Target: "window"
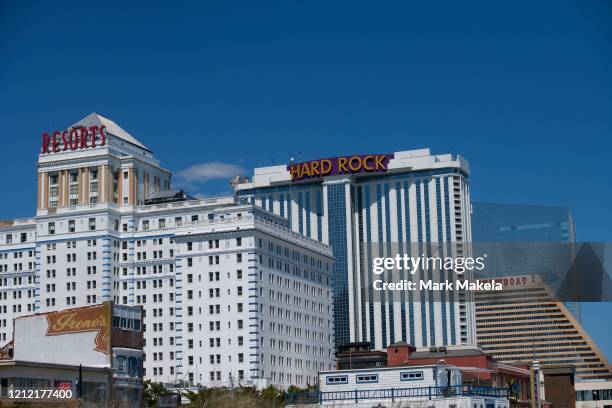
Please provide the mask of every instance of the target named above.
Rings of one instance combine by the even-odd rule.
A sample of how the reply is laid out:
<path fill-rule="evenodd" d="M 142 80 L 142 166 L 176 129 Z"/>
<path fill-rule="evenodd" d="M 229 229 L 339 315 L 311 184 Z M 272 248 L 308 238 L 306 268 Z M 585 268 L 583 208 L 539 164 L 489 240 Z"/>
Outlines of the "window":
<path fill-rule="evenodd" d="M 89 230 L 92 231 L 96 229 L 96 222 L 95 218 L 89 218 Z"/>
<path fill-rule="evenodd" d="M 242 246 L 242 241 L 241 237 L 237 237 L 239 238 L 236 238 L 236 246 Z"/>
<path fill-rule="evenodd" d="M 326 384 L 330 385 L 343 384 L 347 384 L 348 382 L 348 377 L 347 375 L 344 375 L 340 376 L 327 376 L 326 379 Z"/>
<path fill-rule="evenodd" d="M 363 374 L 361 375 L 357 375 L 356 378 L 356 383 L 374 383 L 378 382 L 378 374 Z"/>
<path fill-rule="evenodd" d="M 149 228 L 149 220 L 143 220 L 142 223 L 142 229 L 144 230 L 148 230 Z"/>
<path fill-rule="evenodd" d="M 53 222 L 49 222 L 48 225 L 48 234 L 50 235 L 54 235 L 55 233 L 55 223 Z"/>
<path fill-rule="evenodd" d="M 75 232 L 75 220 L 69 220 L 68 224 L 68 228 L 69 232 Z"/>
<path fill-rule="evenodd" d="M 400 377 L 401 381 L 408 381 L 423 380 L 423 371 L 414 371 L 410 372 L 402 372 L 400 373 Z"/>

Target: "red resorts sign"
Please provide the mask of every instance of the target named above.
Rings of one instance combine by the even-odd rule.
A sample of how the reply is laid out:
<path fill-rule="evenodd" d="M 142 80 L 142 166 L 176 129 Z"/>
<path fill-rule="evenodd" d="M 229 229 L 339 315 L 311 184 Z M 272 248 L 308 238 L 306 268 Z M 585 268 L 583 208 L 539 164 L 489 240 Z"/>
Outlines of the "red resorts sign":
<path fill-rule="evenodd" d="M 74 127 L 68 130 L 61 131 L 55 131 L 50 134 L 45 132 L 42 133 L 42 154 L 63 152 L 69 150 L 75 151 L 79 149 L 94 148 L 97 146 L 105 146 L 107 139 L 106 128 L 103 124 L 102 126 L 92 126 L 88 128 L 84 127 Z"/>
<path fill-rule="evenodd" d="M 287 169 L 291 174 L 292 182 L 308 179 L 329 176 L 347 174 L 387 172 L 389 160 L 393 158 L 393 154 L 377 154 L 373 155 L 364 155 L 346 156 L 314 160 L 306 162 L 288 165 Z"/>

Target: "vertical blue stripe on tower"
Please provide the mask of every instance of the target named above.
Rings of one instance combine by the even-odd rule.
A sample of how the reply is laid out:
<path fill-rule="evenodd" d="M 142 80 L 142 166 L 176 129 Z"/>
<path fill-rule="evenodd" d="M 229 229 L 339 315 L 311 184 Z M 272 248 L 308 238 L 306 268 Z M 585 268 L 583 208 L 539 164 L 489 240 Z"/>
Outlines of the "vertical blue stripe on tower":
<path fill-rule="evenodd" d="M 366 224 L 368 228 L 368 235 L 366 240 L 367 244 L 367 264 L 364 270 L 369 274 L 366 282 L 371 283 L 372 247 L 372 240 L 373 236 L 371 217 L 371 212 L 370 208 L 371 204 L 370 187 L 371 186 L 367 185 L 364 188 L 366 220 Z M 369 337 L 371 345 L 374 345 L 375 337 L 375 326 L 373 289 L 372 284 L 368 284 L 369 298 L 369 319 L 370 323 L 369 328 Z"/>
<path fill-rule="evenodd" d="M 279 198 L 280 208 L 280 216 L 283 217 L 285 216 L 285 198 L 284 194 L 280 194 Z"/>
<path fill-rule="evenodd" d="M 443 257 L 443 230 L 442 207 L 442 199 L 440 178 L 435 178 L 436 186 L 436 193 L 437 215 L 437 238 L 439 255 Z M 441 308 L 443 344 L 448 345 L 448 335 L 446 291 L 440 291 L 441 299 L 440 304 Z M 442 267 L 439 272 L 440 276 L 440 281 L 443 282 L 446 280 L 446 273 Z"/>
<path fill-rule="evenodd" d="M 320 190 L 317 190 L 316 195 L 316 203 L 317 209 L 316 207 L 317 217 L 317 240 L 321 242 L 323 241 L 322 228 L 323 209 L 322 206 L 322 194 Z"/>
<path fill-rule="evenodd" d="M 384 239 L 382 227 L 383 221 L 382 212 L 382 189 L 380 184 L 376 184 L 376 197 L 377 209 L 378 231 L 378 249 L 377 253 L 378 257 L 383 257 L 383 243 Z M 381 315 L 382 348 L 386 348 L 388 342 L 386 328 L 386 297 L 384 291 L 380 291 Z M 384 274 L 380 276 L 384 282 L 386 280 Z"/>
<path fill-rule="evenodd" d="M 334 307 L 336 347 L 346 344 L 350 341 L 350 331 L 349 329 L 350 319 L 348 285 L 347 238 L 346 207 L 346 193 L 344 184 L 332 184 L 327 186 L 329 242 L 333 253 L 336 259 L 333 266 L 334 280 Z"/>
<path fill-rule="evenodd" d="M 390 192 L 389 183 L 384 183 L 385 207 L 385 224 L 386 240 L 385 238 L 386 254 L 387 257 L 392 257 L 391 250 L 392 239 L 391 234 L 391 226 L 390 203 Z M 389 324 L 390 334 L 389 344 L 395 342 L 394 308 L 394 296 L 391 291 L 390 295 L 388 311 L 390 326 Z M 387 271 L 388 278 L 387 281 L 391 282 L 393 281 L 392 276 L 393 271 Z"/>
<path fill-rule="evenodd" d="M 431 256 L 431 221 L 430 217 L 429 194 L 429 180 L 424 182 L 425 225 L 426 233 L 426 247 L 429 248 L 426 255 Z M 430 345 L 435 345 L 435 326 L 434 303 L 434 294 L 432 290 L 429 290 L 429 303 L 428 301 L 429 309 L 429 325 Z M 429 280 L 433 280 L 433 273 L 432 268 L 428 268 L 427 276 Z"/>
<path fill-rule="evenodd" d="M 401 183 L 397 181 L 395 185 L 396 197 L 396 211 L 397 215 L 398 237 L 398 241 L 396 246 L 398 253 L 404 250 L 403 245 L 403 230 L 404 232 L 403 223 L 403 219 L 401 209 L 402 209 L 401 202 Z M 403 342 L 407 342 L 406 333 L 406 306 L 405 291 L 401 291 L 400 300 L 401 298 L 401 305 L 400 309 L 401 319 L 401 338 Z M 399 271 L 400 275 L 400 280 L 404 280 L 406 277 L 406 272 L 402 267 Z"/>
<path fill-rule="evenodd" d="M 304 234 L 303 215 L 303 194 L 302 192 L 298 192 L 298 203 L 297 201 L 298 207 L 298 222 L 299 232 L 300 234 Z"/>
<path fill-rule="evenodd" d="M 445 177 L 444 180 L 445 200 L 446 220 L 446 235 L 447 251 L 449 251 L 449 255 L 452 255 L 451 225 L 450 212 L 450 203 L 449 182 L 448 184 L 449 177 Z M 449 296 L 451 336 L 451 344 L 457 344 L 456 338 L 455 327 L 455 312 L 454 295 L 453 291 L 449 291 Z"/>
<path fill-rule="evenodd" d="M 357 243 L 359 256 L 360 276 L 359 286 L 361 290 L 360 292 L 360 296 L 361 330 L 359 341 L 364 341 L 367 339 L 366 308 L 366 288 L 369 286 L 366 274 L 368 269 L 366 266 L 366 255 L 364 246 L 366 242 L 364 235 L 363 210 L 363 187 L 357 186 L 353 193 L 353 201 L 355 204 L 356 224 L 356 228 L 358 236 Z"/>
<path fill-rule="evenodd" d="M 422 194 L 423 184 L 419 182 L 416 189 L 417 195 L 416 205 L 417 207 L 417 226 L 419 247 L 420 251 L 419 256 L 424 252 L 422 250 L 423 246 L 423 239 L 422 216 L 422 204 L 421 200 Z M 428 346 L 427 326 L 426 309 L 425 296 L 423 291 L 420 291 L 421 321 L 421 338 L 423 346 Z M 420 280 L 424 278 L 422 269 L 419 273 Z"/>
<path fill-rule="evenodd" d="M 411 239 L 411 230 L 410 207 L 409 182 L 405 180 L 404 185 L 404 190 L 405 214 L 406 240 L 406 250 L 408 256 L 412 256 Z M 414 305 L 413 294 L 410 290 L 408 294 L 409 298 L 409 319 L 410 335 L 410 344 L 416 346 L 415 332 L 414 321 Z M 411 278 L 412 281 L 412 275 Z"/>
<path fill-rule="evenodd" d="M 292 200 L 291 189 L 287 195 L 287 215 L 289 226 L 291 229 L 292 227 Z"/>
<path fill-rule="evenodd" d="M 306 192 L 305 193 L 305 201 L 306 223 L 306 231 L 304 235 L 305 235 L 310 238 L 311 236 L 311 195 L 309 191 L 308 191 Z"/>

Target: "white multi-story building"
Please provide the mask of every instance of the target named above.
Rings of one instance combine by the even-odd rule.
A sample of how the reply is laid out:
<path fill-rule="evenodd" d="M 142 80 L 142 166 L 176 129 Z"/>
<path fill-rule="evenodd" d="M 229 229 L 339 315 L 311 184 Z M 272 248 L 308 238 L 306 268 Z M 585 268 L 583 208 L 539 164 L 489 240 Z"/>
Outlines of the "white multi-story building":
<path fill-rule="evenodd" d="M 64 131 L 43 135 L 43 145 L 38 161 L 38 206 L 36 216 L 30 219 L 3 221 L 0 225 L 0 347 L 12 339 L 12 319 L 19 316 L 99 303 L 110 300 L 118 304 L 141 305 L 144 309 L 145 349 L 144 378 L 167 383 L 187 382 L 211 386 L 227 386 L 249 383 L 264 386 L 271 383 L 281 386 L 315 384 L 318 371 L 332 369 L 333 359 L 332 257 L 330 247 L 291 231 L 285 219 L 252 204 L 230 197 L 195 200 L 184 194 L 169 191 L 171 173 L 161 167 L 151 151 L 111 120 L 94 113 Z"/>
<path fill-rule="evenodd" d="M 430 253 L 427 248 L 452 257 L 471 256 L 471 210 L 468 162 L 460 156 L 451 154 L 433 155 L 427 148 L 393 153 L 334 157 L 255 169 L 252 180 L 237 179 L 236 190 L 238 197 L 245 198 L 270 211 L 288 218 L 292 230 L 330 245 L 336 261 L 334 265 L 334 287 L 335 337 L 337 346 L 352 342 L 370 342 L 377 350 L 399 341 L 404 341 L 417 347 L 471 344 L 476 344 L 474 307 L 470 293 L 458 290 L 438 293 L 433 291 L 395 291 L 375 292 L 373 282 L 381 277 L 373 273 L 373 257 L 393 257 L 397 254 L 413 254 Z M 384 281 L 433 279 L 438 281 L 453 280 L 450 271 L 437 270 L 412 275 L 396 270 L 385 274 Z"/>

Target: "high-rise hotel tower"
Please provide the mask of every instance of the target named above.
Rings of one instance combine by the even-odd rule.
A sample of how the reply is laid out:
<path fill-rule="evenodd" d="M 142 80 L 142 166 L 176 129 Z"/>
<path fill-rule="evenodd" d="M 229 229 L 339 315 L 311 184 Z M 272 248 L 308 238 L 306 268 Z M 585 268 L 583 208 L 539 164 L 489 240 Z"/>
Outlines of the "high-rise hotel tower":
<path fill-rule="evenodd" d="M 145 351 L 144 376 L 154 381 L 209 386 L 274 385 L 281 386 L 314 384 L 318 371 L 331 369 L 333 362 L 332 257 L 330 247 L 289 230 L 285 219 L 232 196 L 199 200 L 177 191 L 169 191 L 171 173 L 161 167 L 150 150 L 111 120 L 94 113 L 64 131 L 44 133 L 38 163 L 38 209 L 34 218 L 5 221 L 0 224 L 0 347 L 11 341 L 14 317 L 95 304 L 110 300 L 118 304 L 143 306 Z"/>
<path fill-rule="evenodd" d="M 467 255 L 471 238 L 470 213 L 469 164 L 462 157 L 450 154 L 432 155 L 428 149 L 382 154 L 338 157 L 255 169 L 252 181 L 237 178 L 235 188 L 238 197 L 247 197 L 257 205 L 288 219 L 292 230 L 330 245 L 336 260 L 333 273 L 334 285 L 335 338 L 337 346 L 354 341 L 370 341 L 375 348 L 382 349 L 395 342 L 404 341 L 417 346 L 475 344 L 474 308 L 469 294 L 458 291 L 437 297 L 431 292 L 423 292 L 418 296 L 409 291 L 374 294 L 371 286 L 376 277 L 372 272 L 372 258 L 380 256 L 395 256 L 396 252 L 406 253 L 428 243 L 447 250 L 447 255 Z M 420 275 L 396 274 L 395 278 L 419 280 Z M 433 279 L 442 279 L 444 275 L 435 270 Z"/>

